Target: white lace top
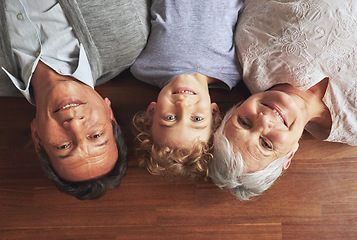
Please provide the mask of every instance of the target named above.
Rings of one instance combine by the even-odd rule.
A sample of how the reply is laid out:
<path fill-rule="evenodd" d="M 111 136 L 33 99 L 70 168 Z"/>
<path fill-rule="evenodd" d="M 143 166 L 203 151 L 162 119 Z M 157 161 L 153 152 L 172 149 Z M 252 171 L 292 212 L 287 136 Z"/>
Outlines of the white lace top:
<path fill-rule="evenodd" d="M 306 130 L 316 137 L 327 141 L 340 142 L 357 146 L 357 0 L 351 0 L 338 1 L 330 0 L 246 0 L 243 12 L 239 19 L 235 36 L 239 59 L 243 68 L 243 79 L 252 93 L 263 91 L 279 83 L 288 83 L 302 90 L 306 90 L 326 77 L 330 78 L 329 83 L 323 100 L 330 111 L 332 119 L 332 128 L 328 133 L 318 126 L 307 125 Z"/>

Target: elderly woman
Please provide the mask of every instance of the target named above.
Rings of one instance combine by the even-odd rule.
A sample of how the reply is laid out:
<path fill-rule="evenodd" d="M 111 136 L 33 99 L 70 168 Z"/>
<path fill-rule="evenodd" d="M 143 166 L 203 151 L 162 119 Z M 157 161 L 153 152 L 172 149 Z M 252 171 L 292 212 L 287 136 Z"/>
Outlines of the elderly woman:
<path fill-rule="evenodd" d="M 236 31 L 236 44 L 240 62 L 243 68 L 243 79 L 253 95 L 227 112 L 214 137 L 214 160 L 209 165 L 209 175 L 218 186 L 228 189 L 240 199 L 245 200 L 260 194 L 268 188 L 290 164 L 291 159 L 298 147 L 298 141 L 305 129 L 317 138 L 325 141 L 342 142 L 353 146 L 357 145 L 357 16 L 357 2 L 353 0 L 338 2 L 330 0 L 293 0 L 287 1 L 269 0 L 247 0 Z"/>

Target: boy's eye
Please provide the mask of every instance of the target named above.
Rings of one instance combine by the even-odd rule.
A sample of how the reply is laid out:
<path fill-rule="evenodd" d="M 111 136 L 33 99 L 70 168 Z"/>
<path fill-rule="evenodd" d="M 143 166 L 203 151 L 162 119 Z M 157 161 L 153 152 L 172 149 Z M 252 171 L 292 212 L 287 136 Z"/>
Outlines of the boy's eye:
<path fill-rule="evenodd" d="M 191 117 L 192 120 L 196 122 L 199 122 L 203 120 L 203 118 L 199 116 L 195 116 Z"/>
<path fill-rule="evenodd" d="M 242 117 L 238 116 L 237 119 L 238 123 L 244 128 L 249 129 L 250 127 L 249 123 L 244 119 Z"/>
<path fill-rule="evenodd" d="M 170 121 L 172 121 L 176 119 L 176 116 L 172 115 L 167 115 L 169 116 L 165 116 L 164 119 Z"/>

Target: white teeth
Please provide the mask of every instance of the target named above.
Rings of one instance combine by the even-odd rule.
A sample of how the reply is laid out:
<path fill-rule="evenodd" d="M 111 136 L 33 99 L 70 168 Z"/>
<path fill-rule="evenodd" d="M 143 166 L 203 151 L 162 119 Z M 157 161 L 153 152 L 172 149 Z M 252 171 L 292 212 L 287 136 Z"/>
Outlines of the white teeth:
<path fill-rule="evenodd" d="M 73 107 L 80 105 L 75 103 L 72 103 L 68 104 L 62 107 L 61 110 L 68 109 L 66 108 Z"/>
<path fill-rule="evenodd" d="M 182 93 L 194 95 L 194 93 L 190 91 L 185 90 L 176 92 L 177 94 L 181 94 Z"/>
<path fill-rule="evenodd" d="M 285 124 L 285 122 L 281 115 L 280 114 L 276 109 L 271 108 L 276 115 L 278 116 L 281 121 Z"/>

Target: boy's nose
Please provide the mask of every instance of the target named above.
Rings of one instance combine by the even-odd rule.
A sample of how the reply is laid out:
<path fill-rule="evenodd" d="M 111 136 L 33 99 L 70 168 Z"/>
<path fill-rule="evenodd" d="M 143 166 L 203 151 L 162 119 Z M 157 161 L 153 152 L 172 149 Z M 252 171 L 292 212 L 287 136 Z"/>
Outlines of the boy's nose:
<path fill-rule="evenodd" d="M 176 101 L 176 106 L 183 107 L 189 107 L 193 105 L 194 103 L 192 101 L 186 99 L 182 100 Z"/>

